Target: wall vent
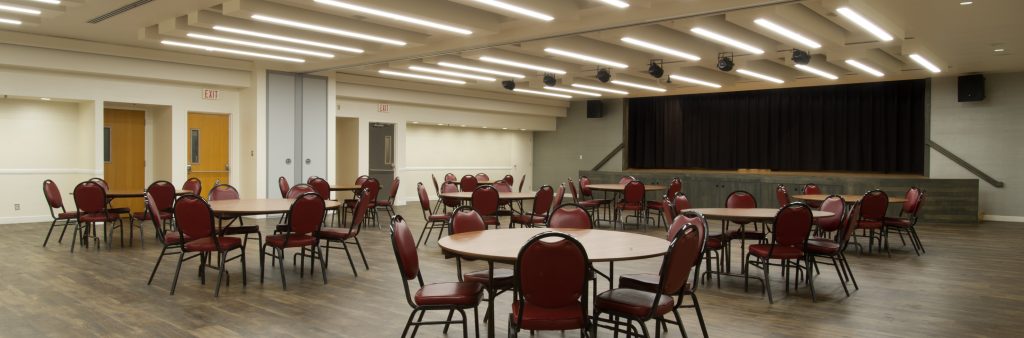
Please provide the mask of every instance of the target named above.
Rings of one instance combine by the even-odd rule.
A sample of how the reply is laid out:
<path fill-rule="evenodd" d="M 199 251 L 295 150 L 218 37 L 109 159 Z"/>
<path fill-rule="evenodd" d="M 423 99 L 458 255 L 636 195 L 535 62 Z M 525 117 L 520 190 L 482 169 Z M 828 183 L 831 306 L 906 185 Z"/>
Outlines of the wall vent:
<path fill-rule="evenodd" d="M 124 13 L 136 8 L 154 1 L 155 0 L 140 0 L 128 4 L 109 12 L 102 15 L 96 17 L 86 22 L 92 24 L 96 24 L 100 22 L 104 21 L 110 18 Z"/>

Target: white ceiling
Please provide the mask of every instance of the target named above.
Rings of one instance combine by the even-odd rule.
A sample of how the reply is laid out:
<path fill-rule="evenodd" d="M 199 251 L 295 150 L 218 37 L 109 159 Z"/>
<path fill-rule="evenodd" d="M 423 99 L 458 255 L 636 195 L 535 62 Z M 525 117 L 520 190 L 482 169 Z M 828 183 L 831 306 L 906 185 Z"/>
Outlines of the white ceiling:
<path fill-rule="evenodd" d="M 624 0 L 632 6 L 621 9 L 597 0 L 500 0 L 550 15 L 555 20 L 545 21 L 503 10 L 475 0 L 336 0 L 471 31 L 468 35 L 403 22 L 324 4 L 324 0 L 155 0 L 95 24 L 86 21 L 135 1 L 131 0 L 63 0 L 59 6 L 35 0 L 0 0 L 0 5 L 41 9 L 40 16 L 0 11 L 0 19 L 22 20 L 21 26 L 0 24 L 0 42 L 104 53 L 133 57 L 233 68 L 261 67 L 300 72 L 337 71 L 350 80 L 373 76 L 373 82 L 415 81 L 434 87 L 436 82 L 380 74 L 381 70 L 458 79 L 452 76 L 423 73 L 423 68 L 492 76 L 496 82 L 464 78 L 465 84 L 439 84 L 481 91 L 504 92 L 500 81 L 514 78 L 436 66 L 443 61 L 525 75 L 515 80 L 517 88 L 557 93 L 543 89 L 543 72 L 481 62 L 480 57 L 498 58 L 564 70 L 567 74 L 557 76 L 560 88 L 578 84 L 628 91 L 629 97 L 890 80 L 936 76 L 909 59 L 909 54 L 920 54 L 943 69 L 937 76 L 982 72 L 1024 71 L 1022 23 L 1017 16 L 1024 11 L 1024 1 L 980 0 L 964 6 L 957 0 Z M 610 68 L 612 79 L 667 89 L 661 92 L 601 83 L 594 78 L 599 63 L 553 54 L 549 47 L 627 64 L 625 69 Z M 883 42 L 835 12 L 845 6 L 854 9 L 896 38 Z M 782 85 L 716 69 L 718 54 L 733 52 L 736 66 L 785 80 Z M 810 49 L 754 23 L 758 17 L 769 20 L 820 43 L 823 47 Z M 793 47 L 807 50 L 813 55 L 811 66 L 838 76 L 836 81 L 798 70 L 789 59 Z M 765 50 L 759 56 L 703 37 L 690 31 L 694 27 L 704 28 Z M 694 61 L 625 43 L 625 36 L 680 50 L 701 58 Z M 204 35 L 305 50 L 306 54 L 199 39 Z M 386 38 L 391 44 L 311 30 L 309 24 Z M 273 34 L 294 40 L 283 41 L 213 29 L 218 26 Z M 244 55 L 161 44 L 161 40 L 243 51 Z M 667 83 L 668 73 L 723 85 L 719 90 L 677 80 Z M 651 59 L 663 59 L 666 76 L 656 79 L 646 73 Z M 857 60 L 887 74 L 880 79 L 846 63 L 847 58 Z M 307 28 L 270 23 L 258 16 L 295 21 Z M 252 53 L 281 56 L 300 63 L 255 57 Z M 322 44 L 361 49 L 363 53 L 334 50 Z M 294 38 L 317 42 L 317 46 L 296 42 Z M 568 93 L 578 100 L 592 97 Z M 395 39 L 404 42 L 404 46 L 393 45 Z M 624 96 L 605 92 L 604 97 Z"/>

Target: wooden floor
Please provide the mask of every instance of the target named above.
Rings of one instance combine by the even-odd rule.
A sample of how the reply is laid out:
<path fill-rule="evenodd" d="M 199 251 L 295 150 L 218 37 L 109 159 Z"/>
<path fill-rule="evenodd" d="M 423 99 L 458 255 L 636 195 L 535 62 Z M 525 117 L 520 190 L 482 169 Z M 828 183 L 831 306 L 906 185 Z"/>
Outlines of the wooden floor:
<path fill-rule="evenodd" d="M 258 249 L 249 247 L 249 286 L 242 287 L 238 262 L 228 263 L 232 285 L 223 287 L 219 299 L 213 298 L 213 281 L 201 286 L 195 273 L 197 261 L 186 262 L 175 297 L 168 294 L 175 261 L 165 261 L 151 286 L 145 284 L 160 248 L 151 237 L 144 248 L 134 247 L 68 252 L 68 242 L 41 247 L 47 224 L 4 225 L 0 243 L 5 258 L 0 260 L 0 337 L 106 336 L 211 337 L 287 336 L 398 337 L 410 310 L 405 300 L 387 233 L 370 228 L 361 235 L 371 267 L 354 278 L 341 252 L 333 251 L 327 286 L 322 284 L 319 274 L 302 279 L 290 266 L 287 272 L 289 291 L 282 291 L 277 271 L 268 269 L 268 280 L 260 286 Z M 783 337 L 866 337 L 907 336 L 911 337 L 1018 336 L 1024 331 L 1024 295 L 1019 286 L 1024 277 L 1014 239 L 1024 238 L 1024 225 L 991 222 L 978 225 L 921 225 L 918 230 L 929 253 L 919 258 L 895 239 L 893 255 L 849 255 L 861 289 L 846 298 L 831 267 L 823 266 L 817 279 L 818 303 L 812 303 L 806 288 L 786 295 L 776 274 L 776 303 L 772 306 L 758 291 L 744 293 L 740 279 L 724 279 L 722 288 L 701 287 L 699 295 L 712 337 L 778 336 Z M 426 281 L 454 281 L 454 261 L 443 259 L 434 241 L 419 250 Z M 616 264 L 616 274 L 657 271 L 658 259 Z M 506 294 L 497 299 L 498 335 L 503 335 L 511 297 Z M 690 337 L 701 334 L 692 311 L 682 312 Z M 444 336 L 439 327 L 427 327 L 419 332 L 422 337 Z M 398 208 L 412 220 L 420 219 L 418 210 L 410 206 Z M 453 329 L 448 336 L 462 337 L 461 329 Z M 558 332 L 544 332 L 541 337 L 563 336 Z M 647 234 L 661 236 L 663 230 L 650 230 Z M 413 223 L 417 235 L 423 221 Z"/>

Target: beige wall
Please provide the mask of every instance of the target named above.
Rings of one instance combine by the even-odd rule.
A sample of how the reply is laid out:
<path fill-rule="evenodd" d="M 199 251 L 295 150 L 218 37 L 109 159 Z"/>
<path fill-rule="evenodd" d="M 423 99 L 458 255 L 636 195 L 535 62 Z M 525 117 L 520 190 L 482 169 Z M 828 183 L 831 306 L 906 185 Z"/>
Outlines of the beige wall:
<path fill-rule="evenodd" d="M 339 118 L 336 118 L 336 128 L 337 132 L 336 143 L 336 170 L 335 178 L 338 183 L 351 183 L 359 176 L 358 163 L 359 120 L 355 118 Z"/>

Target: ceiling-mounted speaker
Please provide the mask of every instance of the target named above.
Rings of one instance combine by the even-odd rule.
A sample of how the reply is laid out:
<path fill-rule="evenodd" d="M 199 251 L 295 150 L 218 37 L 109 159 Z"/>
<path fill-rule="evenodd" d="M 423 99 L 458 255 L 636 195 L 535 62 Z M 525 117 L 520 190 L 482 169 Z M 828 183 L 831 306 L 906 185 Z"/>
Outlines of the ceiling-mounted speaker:
<path fill-rule="evenodd" d="M 548 73 L 546 73 L 543 77 L 543 83 L 548 86 L 554 86 L 557 84 L 557 80 L 554 74 Z"/>
<path fill-rule="evenodd" d="M 502 81 L 502 87 L 506 89 L 511 91 L 511 90 L 515 89 L 516 85 L 514 81 L 508 80 L 504 80 L 506 81 Z"/>
<path fill-rule="evenodd" d="M 812 58 L 810 54 L 805 51 L 797 49 L 794 49 L 792 53 L 791 60 L 796 64 L 801 65 L 805 65 L 809 64 Z"/>
<path fill-rule="evenodd" d="M 958 77 L 958 102 L 968 102 L 981 101 L 985 99 L 985 77 L 981 74 L 974 74 L 972 75 L 966 75 Z"/>
<path fill-rule="evenodd" d="M 596 74 L 596 78 L 601 82 L 603 83 L 607 83 L 611 78 L 611 76 L 610 72 L 606 69 L 603 68 L 598 70 Z"/>
<path fill-rule="evenodd" d="M 600 100 L 587 100 L 587 118 L 602 118 L 604 115 L 604 111 L 603 102 Z"/>
<path fill-rule="evenodd" d="M 719 70 L 727 72 L 731 71 L 734 67 L 733 54 L 732 52 L 720 52 L 718 55 L 718 61 L 716 65 Z"/>

